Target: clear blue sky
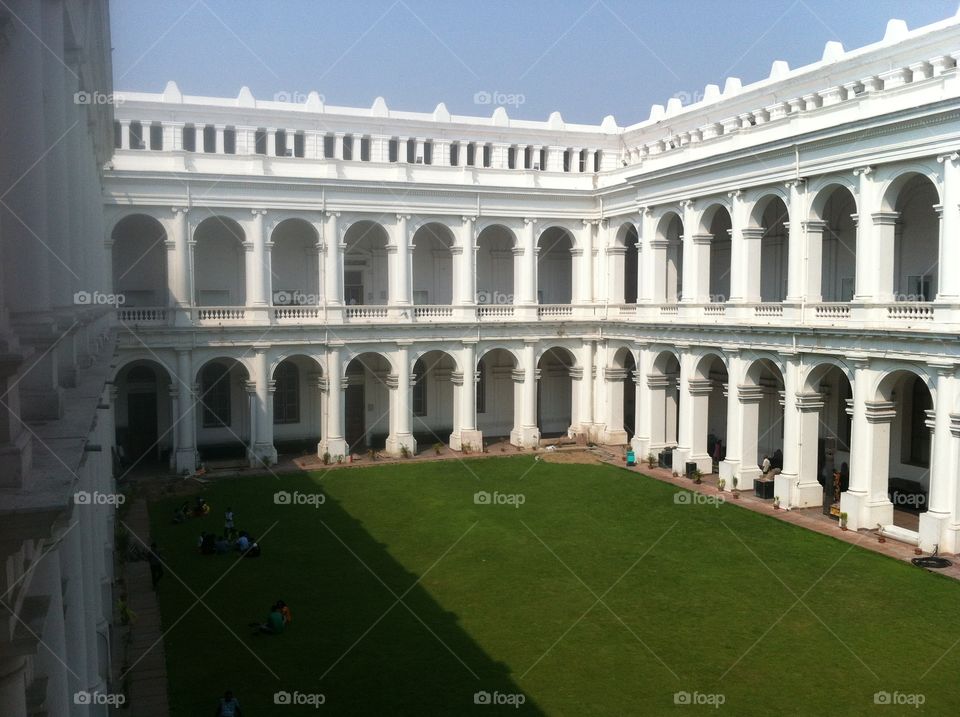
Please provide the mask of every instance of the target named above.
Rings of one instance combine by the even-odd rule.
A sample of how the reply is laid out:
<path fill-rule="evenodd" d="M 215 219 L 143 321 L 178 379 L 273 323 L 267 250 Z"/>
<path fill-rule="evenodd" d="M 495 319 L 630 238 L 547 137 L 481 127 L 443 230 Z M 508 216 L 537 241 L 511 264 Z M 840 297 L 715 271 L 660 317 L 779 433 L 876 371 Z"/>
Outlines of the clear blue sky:
<path fill-rule="evenodd" d="M 889 17 L 905 19 L 911 29 L 955 14 L 957 0 L 644 0 L 134 0 L 111 1 L 114 79 L 117 90 L 160 91 L 170 78 L 187 94 L 233 96 L 246 84 L 259 99 L 273 99 L 276 93 L 320 92 L 329 104 L 368 107 L 379 94 L 395 109 L 430 112 L 442 100 L 453 113 L 490 115 L 493 106 L 475 103 L 477 92 L 499 92 L 524 101 L 507 106 L 509 116 L 543 120 L 556 109 L 570 122 L 598 123 L 609 113 L 623 126 L 648 118 L 650 104 L 664 104 L 673 95 L 696 96 L 708 82 L 722 85 L 727 76 L 739 76 L 745 84 L 767 76 L 772 61 L 783 58 L 794 68 L 820 59 L 825 41 L 838 40 L 849 50 L 881 39 Z"/>

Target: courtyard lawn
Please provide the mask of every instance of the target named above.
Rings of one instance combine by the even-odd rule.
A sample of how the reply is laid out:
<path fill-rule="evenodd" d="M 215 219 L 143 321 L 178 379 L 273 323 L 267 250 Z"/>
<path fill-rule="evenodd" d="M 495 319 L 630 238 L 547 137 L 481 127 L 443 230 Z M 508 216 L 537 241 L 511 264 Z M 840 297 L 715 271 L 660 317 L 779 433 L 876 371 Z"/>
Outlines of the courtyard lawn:
<path fill-rule="evenodd" d="M 960 621 L 956 620 L 960 583 L 735 506 L 676 502 L 677 488 L 632 472 L 605 465 L 555 464 L 522 456 L 466 461 L 418 462 L 293 475 L 224 479 L 205 489 L 212 515 L 173 526 L 169 519 L 182 496 L 158 501 L 150 506 L 154 535 L 170 568 L 160 588 L 172 715 L 211 715 L 219 693 L 228 688 L 238 693 L 245 715 L 330 714 L 382 715 L 537 714 L 559 715 L 716 714 L 949 714 L 960 706 Z M 226 506 L 234 508 L 237 526 L 265 539 L 260 559 L 199 555 L 194 548 L 200 529 L 220 532 Z M 251 636 L 248 622 L 265 619 L 269 605 L 281 597 L 292 608 L 293 625 L 281 636 Z M 324 694 L 323 707 L 276 707 L 273 693 Z M 524 696 L 519 709 L 474 704 L 477 692 Z M 918 692 L 926 703 L 919 709 L 875 706 L 878 691 L 908 702 Z M 275 503 L 277 492 L 324 495 L 323 505 Z M 724 701 L 720 708 L 674 705 L 686 693 L 692 701 Z M 474 502 L 476 491 L 499 494 L 486 504 Z"/>

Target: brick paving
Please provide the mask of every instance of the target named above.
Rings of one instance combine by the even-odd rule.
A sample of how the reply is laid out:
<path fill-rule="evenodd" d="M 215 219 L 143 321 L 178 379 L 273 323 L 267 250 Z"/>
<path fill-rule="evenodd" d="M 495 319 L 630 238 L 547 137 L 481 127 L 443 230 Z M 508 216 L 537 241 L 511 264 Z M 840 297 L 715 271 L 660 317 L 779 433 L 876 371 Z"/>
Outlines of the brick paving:
<path fill-rule="evenodd" d="M 125 713 L 142 717 L 168 717 L 167 677 L 160 611 L 157 595 L 153 589 L 149 563 L 145 561 L 124 562 L 125 580 L 129 607 L 136 616 L 131 628 L 132 641 L 124 646 L 127 664 L 133 666 L 127 679 L 129 683 L 129 710 Z M 131 538 L 131 542 L 139 544 L 138 538 L 149 546 L 151 541 L 147 502 L 143 499 L 137 499 L 131 506 L 124 520 L 137 538 Z M 164 576 L 159 586 L 162 591 L 164 580 L 169 580 L 171 576 Z"/>

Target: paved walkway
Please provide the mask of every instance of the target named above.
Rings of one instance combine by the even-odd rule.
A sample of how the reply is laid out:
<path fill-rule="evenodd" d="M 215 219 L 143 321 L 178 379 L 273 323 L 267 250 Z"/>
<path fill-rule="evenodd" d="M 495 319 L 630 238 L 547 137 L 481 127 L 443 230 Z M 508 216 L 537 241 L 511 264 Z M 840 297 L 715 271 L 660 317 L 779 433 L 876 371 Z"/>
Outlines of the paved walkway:
<path fill-rule="evenodd" d="M 758 498 L 751 493 L 741 492 L 739 499 L 735 499 L 729 490 L 719 492 L 716 486 L 717 476 L 713 474 L 703 476 L 703 483 L 698 484 L 684 477 L 673 477 L 671 470 L 660 468 L 649 469 L 645 464 L 629 469 L 674 485 L 708 495 L 721 495 L 723 499 L 752 511 L 769 515 L 784 521 L 890 557 L 908 562 L 916 556 L 914 546 L 891 539 L 881 543 L 876 530 L 842 531 L 837 520 L 824 515 L 819 507 L 796 510 L 774 509 L 772 501 Z M 949 568 L 929 571 L 960 580 L 960 563 L 954 555 L 945 555 L 955 563 Z M 623 467 L 623 463 L 615 460 L 605 461 Z"/>
<path fill-rule="evenodd" d="M 133 641 L 121 647 L 126 651 L 126 663 L 132 666 L 129 675 L 128 710 L 124 713 L 144 717 L 168 717 L 167 678 L 160 612 L 157 595 L 153 590 L 149 563 L 145 561 L 124 562 L 125 579 L 129 606 L 136 616 L 131 632 Z M 123 520 L 137 537 L 131 537 L 131 542 L 139 545 L 139 539 L 149 546 L 151 540 L 148 514 L 146 501 L 141 498 L 134 501 Z M 165 576 L 159 587 L 163 590 L 163 580 L 169 580 L 171 576 Z"/>

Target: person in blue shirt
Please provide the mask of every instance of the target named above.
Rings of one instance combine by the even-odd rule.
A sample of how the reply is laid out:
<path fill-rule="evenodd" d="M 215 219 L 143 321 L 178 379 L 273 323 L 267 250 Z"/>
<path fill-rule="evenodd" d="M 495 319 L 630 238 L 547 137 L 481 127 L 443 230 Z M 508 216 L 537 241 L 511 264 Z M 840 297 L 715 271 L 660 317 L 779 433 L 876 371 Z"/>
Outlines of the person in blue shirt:
<path fill-rule="evenodd" d="M 215 717 L 242 717 L 242 713 L 238 701 L 234 696 L 232 692 L 228 690 L 219 700 Z"/>

